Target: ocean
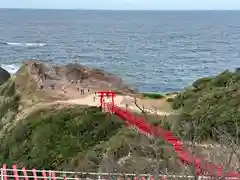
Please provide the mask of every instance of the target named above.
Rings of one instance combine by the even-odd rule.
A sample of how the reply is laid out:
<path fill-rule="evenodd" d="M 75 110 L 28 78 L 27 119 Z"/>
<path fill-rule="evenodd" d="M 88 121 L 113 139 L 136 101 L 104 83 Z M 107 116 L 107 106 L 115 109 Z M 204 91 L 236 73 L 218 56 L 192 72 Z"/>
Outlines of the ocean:
<path fill-rule="evenodd" d="M 38 59 L 50 64 L 64 64 L 75 61 L 87 66 L 101 68 L 105 70 L 116 74 L 122 77 L 126 83 L 140 91 L 149 92 L 167 92 L 178 91 L 191 84 L 196 79 L 206 76 L 214 75 L 227 69 L 232 70 L 240 66 L 240 12 L 236 11 L 95 11 L 73 10 L 26 10 L 0 9 L 0 65 L 4 68 L 13 73 L 18 69 L 20 64 L 28 59 Z"/>

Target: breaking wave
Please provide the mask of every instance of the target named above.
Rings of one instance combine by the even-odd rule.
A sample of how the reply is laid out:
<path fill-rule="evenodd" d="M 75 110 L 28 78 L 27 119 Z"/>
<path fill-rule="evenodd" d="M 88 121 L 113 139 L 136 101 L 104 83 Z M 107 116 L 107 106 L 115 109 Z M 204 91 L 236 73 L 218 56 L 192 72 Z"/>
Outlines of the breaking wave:
<path fill-rule="evenodd" d="M 24 43 L 10 42 L 3 42 L 2 44 L 11 46 L 15 46 L 30 47 L 42 47 L 48 45 L 44 43 Z"/>
<path fill-rule="evenodd" d="M 1 64 L 1 67 L 6 70 L 11 74 L 13 74 L 17 72 L 20 67 L 20 65 L 18 64 Z"/>

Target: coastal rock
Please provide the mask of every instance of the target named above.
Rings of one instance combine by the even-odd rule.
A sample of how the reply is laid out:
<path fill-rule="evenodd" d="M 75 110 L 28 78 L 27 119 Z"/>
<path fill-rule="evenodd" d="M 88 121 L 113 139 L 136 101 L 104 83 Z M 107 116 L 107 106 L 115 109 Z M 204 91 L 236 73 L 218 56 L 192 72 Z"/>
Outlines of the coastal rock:
<path fill-rule="evenodd" d="M 0 85 L 4 84 L 11 76 L 9 72 L 4 69 L 0 67 Z"/>
<path fill-rule="evenodd" d="M 103 70 L 90 68 L 79 64 L 69 64 L 61 66 L 50 66 L 39 61 L 31 60 L 26 62 L 19 70 L 16 74 L 16 82 L 19 88 L 20 92 L 29 91 L 29 93 L 34 92 L 41 92 L 41 98 L 46 99 L 45 96 L 51 97 L 56 100 L 57 99 L 71 99 L 82 97 L 80 89 L 88 94 L 99 91 L 110 91 L 119 92 L 124 94 L 128 94 L 132 95 L 138 93 L 123 83 L 122 79 L 113 74 L 107 72 Z"/>

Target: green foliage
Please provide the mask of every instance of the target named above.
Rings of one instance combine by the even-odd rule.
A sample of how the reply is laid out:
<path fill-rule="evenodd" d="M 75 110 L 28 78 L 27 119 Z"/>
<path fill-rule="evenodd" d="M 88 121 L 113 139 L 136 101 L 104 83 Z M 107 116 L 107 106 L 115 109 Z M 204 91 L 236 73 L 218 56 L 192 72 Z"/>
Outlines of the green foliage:
<path fill-rule="evenodd" d="M 20 98 L 19 97 L 15 90 L 15 84 L 11 79 L 9 80 L 1 86 L 0 87 L 0 129 L 2 129 L 2 127 L 14 119 L 15 115 L 17 114 L 19 103 Z"/>
<path fill-rule="evenodd" d="M 240 136 L 239 131 L 237 134 L 237 129 L 240 125 L 240 73 L 234 73 L 226 71 L 216 76 L 211 78 L 203 78 L 198 80 L 193 83 L 193 87 L 188 89 L 181 93 L 174 99 L 173 106 L 174 109 L 178 109 L 181 108 L 182 112 L 181 122 L 184 124 L 191 121 L 195 128 L 194 129 L 195 136 L 199 137 L 201 140 L 210 138 L 216 140 L 220 140 L 219 132 L 224 132 L 232 137 Z"/>
<path fill-rule="evenodd" d="M 118 94 L 116 95 L 123 95 L 123 93 L 118 91 L 114 93 Z"/>
<path fill-rule="evenodd" d="M 154 99 L 160 99 L 164 98 L 164 95 L 156 93 L 142 93 L 143 97 Z"/>
<path fill-rule="evenodd" d="M 30 168 L 34 167 L 36 168 L 57 169 L 71 159 L 77 158 L 82 155 L 86 155 L 88 151 L 94 148 L 100 150 L 105 150 L 101 146 L 96 148 L 97 145 L 101 145 L 102 142 L 109 140 L 111 136 L 115 135 L 121 127 L 121 123 L 113 117 L 108 118 L 107 116 L 98 110 L 98 108 L 71 108 L 73 109 L 57 110 L 52 112 L 46 111 L 36 112 L 23 121 L 19 122 L 14 128 L 7 133 L 1 141 L 0 152 L 8 152 L 9 157 L 7 158 L 0 154 L 0 158 L 1 162 L 6 162 L 9 164 L 18 163 Z M 96 152 L 94 153 L 99 156 L 96 160 L 98 162 L 101 158 L 102 152 Z"/>
<path fill-rule="evenodd" d="M 207 84 L 211 81 L 211 78 L 207 77 L 203 78 L 202 78 L 195 81 L 192 85 L 193 87 L 197 89 L 201 89 L 205 88 Z"/>

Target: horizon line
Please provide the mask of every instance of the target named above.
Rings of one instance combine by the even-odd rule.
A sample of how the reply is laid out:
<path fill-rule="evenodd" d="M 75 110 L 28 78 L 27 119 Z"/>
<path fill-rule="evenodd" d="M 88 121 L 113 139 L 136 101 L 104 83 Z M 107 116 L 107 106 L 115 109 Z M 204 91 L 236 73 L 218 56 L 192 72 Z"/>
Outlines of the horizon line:
<path fill-rule="evenodd" d="M 14 8 L 16 7 L 10 8 L 0 7 L 0 10 L 64 10 L 87 11 L 240 11 L 240 9 L 97 9 L 77 8 L 45 8 L 19 8 L 21 7 Z"/>

